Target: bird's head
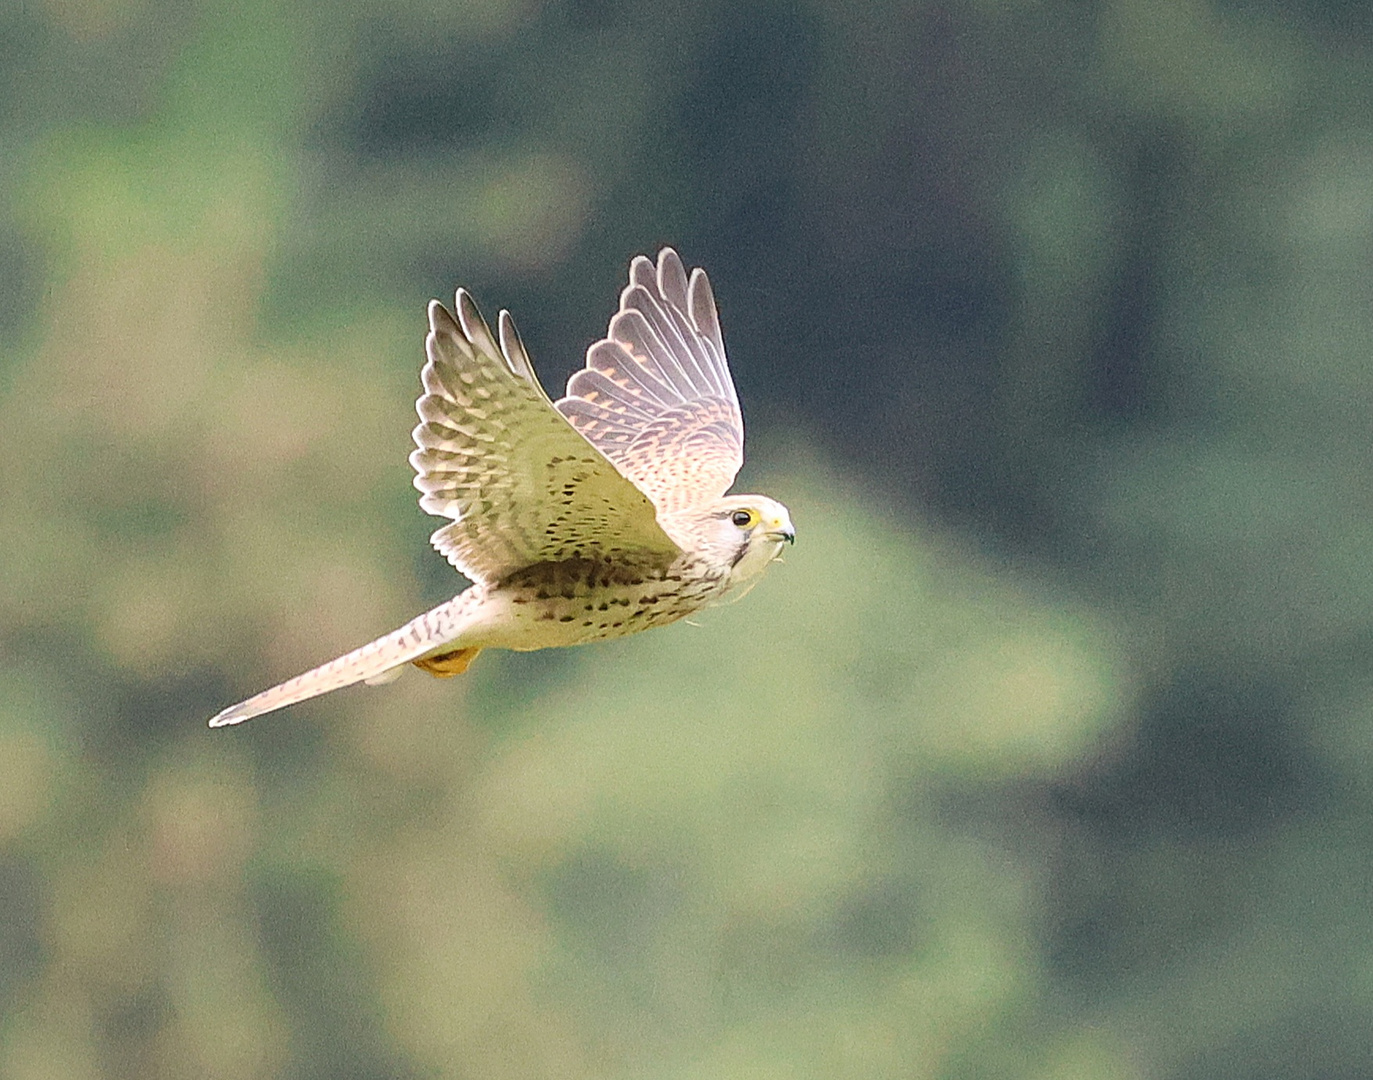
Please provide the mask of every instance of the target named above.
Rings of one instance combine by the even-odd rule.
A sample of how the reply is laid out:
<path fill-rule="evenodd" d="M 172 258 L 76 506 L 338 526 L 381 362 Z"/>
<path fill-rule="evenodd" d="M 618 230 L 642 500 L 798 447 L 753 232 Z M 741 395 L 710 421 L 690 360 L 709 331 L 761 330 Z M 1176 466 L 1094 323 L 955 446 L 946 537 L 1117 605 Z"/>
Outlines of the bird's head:
<path fill-rule="evenodd" d="M 795 542 L 795 531 L 787 509 L 775 500 L 759 495 L 725 496 L 707 508 L 698 526 L 701 545 L 712 558 L 730 567 L 731 584 L 738 584 L 756 576 L 781 553 L 783 546 Z"/>

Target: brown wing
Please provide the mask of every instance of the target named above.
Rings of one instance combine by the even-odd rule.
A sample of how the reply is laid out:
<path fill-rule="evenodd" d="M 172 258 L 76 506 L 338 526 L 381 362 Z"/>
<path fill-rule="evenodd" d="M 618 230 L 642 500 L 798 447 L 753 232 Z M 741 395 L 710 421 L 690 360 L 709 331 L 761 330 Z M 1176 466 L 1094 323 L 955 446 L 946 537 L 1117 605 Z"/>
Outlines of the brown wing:
<path fill-rule="evenodd" d="M 574 374 L 556 408 L 665 514 L 714 501 L 727 491 L 743 462 L 743 425 L 737 397 L 727 364 L 714 300 L 706 274 L 698 267 L 688 277 L 675 250 L 664 248 L 655 267 L 645 256 L 636 257 L 631 264 L 629 283 L 621 295 L 620 308 L 609 324 L 608 337 L 589 348 L 586 367 Z"/>
<path fill-rule="evenodd" d="M 431 542 L 456 568 L 475 581 L 492 583 L 534 563 L 603 555 L 623 560 L 669 561 L 681 551 L 658 524 L 651 500 L 558 413 L 537 380 L 508 312 L 499 313 L 499 346 L 468 293 L 459 289 L 456 298 L 457 320 L 438 300 L 430 303 L 422 395 L 416 405 L 421 421 L 412 434 L 417 448 L 410 456 L 422 509 L 454 520 L 434 533 Z"/>

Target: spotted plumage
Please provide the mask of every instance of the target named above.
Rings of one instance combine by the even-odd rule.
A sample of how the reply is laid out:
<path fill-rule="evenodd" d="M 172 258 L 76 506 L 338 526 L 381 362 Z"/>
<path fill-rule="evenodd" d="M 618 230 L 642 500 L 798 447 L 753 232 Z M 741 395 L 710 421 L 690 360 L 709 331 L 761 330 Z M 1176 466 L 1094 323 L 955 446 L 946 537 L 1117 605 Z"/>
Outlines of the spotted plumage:
<path fill-rule="evenodd" d="M 589 348 L 586 367 L 571 376 L 566 395 L 554 403 L 542 389 L 508 312 L 501 310 L 494 336 L 466 290 L 458 290 L 453 312 L 432 301 L 412 462 L 422 509 L 451 520 L 432 535 L 434 547 L 474 583 L 465 591 L 378 640 L 216 714 L 210 726 L 226 726 L 356 682 L 387 682 L 411 663 L 438 676 L 458 675 L 484 647 L 531 650 L 620 637 L 682 618 L 759 574 L 795 536 L 786 508 L 764 496 L 725 496 L 743 460 L 743 425 L 709 282 L 700 268 L 688 275 L 675 252 L 664 248 L 655 264 L 637 256 L 606 338 Z"/>

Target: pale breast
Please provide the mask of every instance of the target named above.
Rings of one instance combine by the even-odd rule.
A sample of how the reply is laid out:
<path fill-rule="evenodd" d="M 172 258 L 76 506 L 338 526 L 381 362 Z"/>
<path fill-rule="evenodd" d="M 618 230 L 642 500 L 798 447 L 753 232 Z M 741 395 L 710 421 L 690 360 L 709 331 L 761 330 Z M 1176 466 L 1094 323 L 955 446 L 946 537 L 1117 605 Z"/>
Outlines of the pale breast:
<path fill-rule="evenodd" d="M 701 561 L 685 557 L 668 566 L 658 567 L 582 559 L 537 564 L 515 573 L 493 590 L 509 604 L 499 640 L 491 643 L 507 648 L 525 650 L 577 644 L 623 636 L 676 621 L 720 595 L 729 584 L 726 571 L 707 568 Z"/>

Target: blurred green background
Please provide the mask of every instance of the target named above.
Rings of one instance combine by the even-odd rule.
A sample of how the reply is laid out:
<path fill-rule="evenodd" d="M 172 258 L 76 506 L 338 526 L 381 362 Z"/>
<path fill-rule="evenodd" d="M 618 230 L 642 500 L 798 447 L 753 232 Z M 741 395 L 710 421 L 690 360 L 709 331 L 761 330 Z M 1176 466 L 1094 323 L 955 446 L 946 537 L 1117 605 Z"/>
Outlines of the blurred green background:
<path fill-rule="evenodd" d="M 649 4 L 619 0 L 390 0 L 332 3 L 11 0 L 0 5 L 0 1076 L 17 1080 L 108 1078 L 871 1080 L 926 1078 L 1338 1080 L 1373 1075 L 1373 7 L 1359 0 L 911 0 Z M 490 314 L 507 305 L 554 391 L 605 327 L 631 256 L 666 243 L 711 272 L 752 439 L 743 483 L 791 506 L 800 543 L 745 602 L 640 638 L 564 652 L 484 655 L 466 678 L 346 691 L 228 732 L 203 726 L 218 708 L 387 630 L 461 585 L 428 544 L 406 463 L 426 301 L 466 284 Z"/>

